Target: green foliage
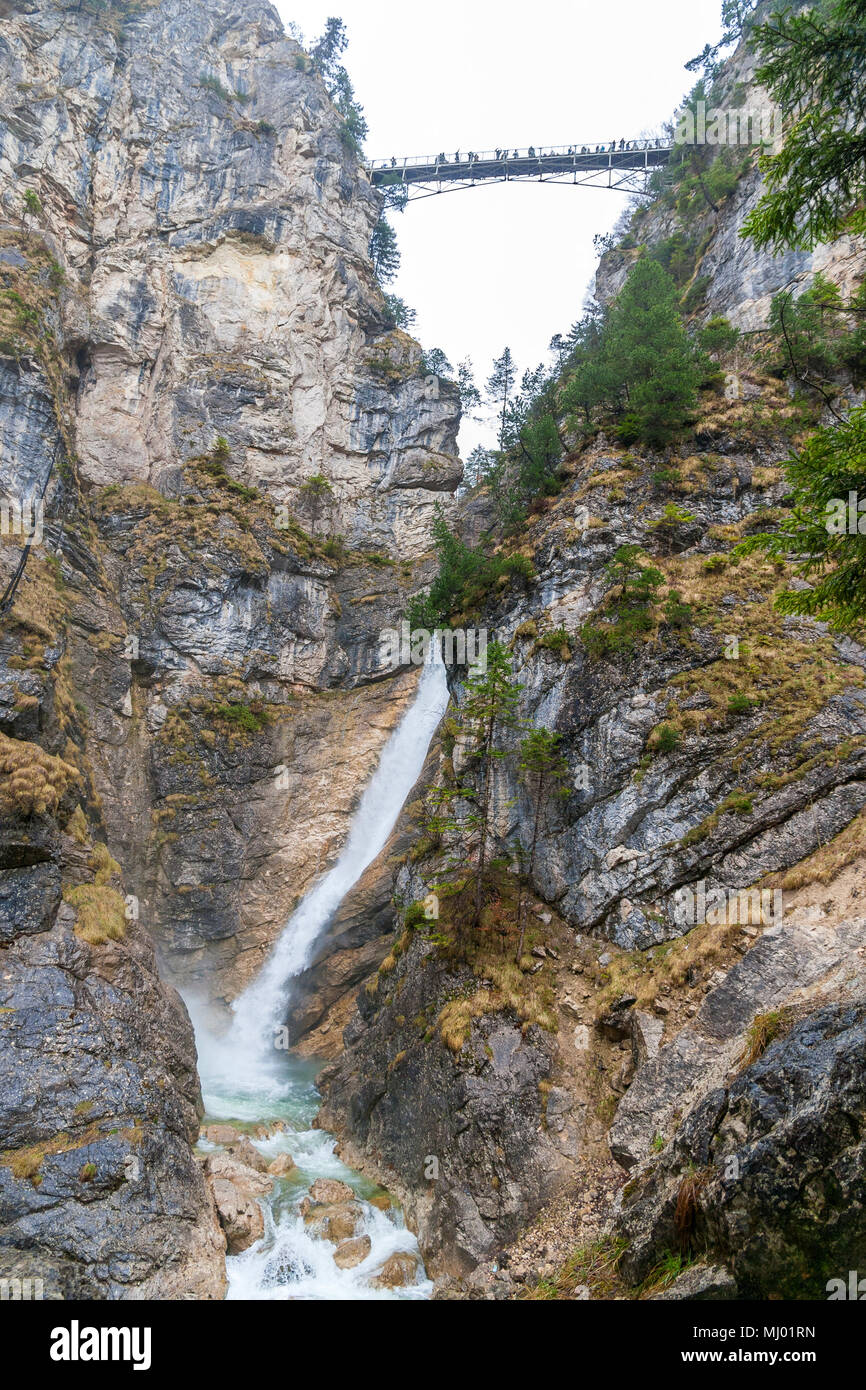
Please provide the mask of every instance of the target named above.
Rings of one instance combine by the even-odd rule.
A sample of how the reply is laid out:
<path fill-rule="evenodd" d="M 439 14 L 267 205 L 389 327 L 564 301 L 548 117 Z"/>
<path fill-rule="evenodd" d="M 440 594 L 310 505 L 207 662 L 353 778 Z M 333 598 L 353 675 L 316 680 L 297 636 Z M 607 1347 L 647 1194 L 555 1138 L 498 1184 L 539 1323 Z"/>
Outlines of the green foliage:
<path fill-rule="evenodd" d="M 676 288 L 670 276 L 655 260 L 643 258 L 637 262 L 606 321 L 599 322 L 595 315 L 587 325 L 577 355 L 577 366 L 563 393 L 563 404 L 576 414 L 582 410 L 587 425 L 591 424 L 595 412 L 605 408 L 619 418 L 618 438 L 626 445 L 640 441 L 655 447 L 670 443 L 687 424 L 696 400 L 703 369 L 687 336 L 677 308 Z"/>
<path fill-rule="evenodd" d="M 668 503 L 660 517 L 651 522 L 651 528 L 667 547 L 672 547 L 678 533 L 684 526 L 688 526 L 696 520 L 696 516 L 675 503 Z"/>
<path fill-rule="evenodd" d="M 685 425 L 696 401 L 700 372 L 676 307 L 675 291 L 670 279 L 660 267 L 649 259 L 637 262 L 612 311 L 608 325 L 608 358 L 614 377 L 626 394 L 629 424 L 623 443 L 639 439 L 653 446 L 668 444 Z"/>
<path fill-rule="evenodd" d="M 506 751 L 498 746 L 499 731 L 518 727 L 516 708 L 521 688 L 512 678 L 512 657 L 501 643 L 494 641 L 488 644 L 486 655 L 486 668 L 471 671 L 465 683 L 464 696 L 460 709 L 461 720 L 467 732 L 470 751 L 480 764 L 481 787 L 473 798 L 474 806 L 465 821 L 467 828 L 478 831 L 479 848 L 475 878 L 475 920 L 480 919 L 482 909 L 493 762 L 506 756 Z"/>
<path fill-rule="evenodd" d="M 676 145 L 666 169 L 651 176 L 651 184 L 662 203 L 675 208 L 682 224 L 686 226 L 697 221 L 708 208 L 718 211 L 721 204 L 736 188 L 740 180 L 753 164 L 750 150 L 727 144 L 716 145 L 684 142 Z M 697 241 L 697 232 L 690 236 L 684 231 L 682 235 L 681 252 L 682 284 L 694 270 L 702 250 Z M 699 81 L 684 104 L 684 112 L 694 112 L 699 101 L 713 105 L 712 94 L 708 92 L 704 81 Z M 671 252 L 676 253 L 678 246 L 675 240 Z"/>
<path fill-rule="evenodd" d="M 670 724 L 662 724 L 656 732 L 654 740 L 654 751 L 661 754 L 670 754 L 678 748 L 681 740 L 680 732 Z"/>
<path fill-rule="evenodd" d="M 42 204 L 36 192 L 32 189 L 28 189 L 24 192 L 23 199 L 24 212 L 29 215 L 36 217 L 42 214 Z"/>
<path fill-rule="evenodd" d="M 633 652 L 641 636 L 654 628 L 651 610 L 658 588 L 664 581 L 664 575 L 655 567 L 643 564 L 639 557 L 641 548 L 635 544 L 620 546 L 605 569 L 612 585 L 603 622 L 590 621 L 581 628 L 581 638 L 588 655 L 593 659 Z"/>
<path fill-rule="evenodd" d="M 564 784 L 569 775 L 569 766 L 561 748 L 562 737 L 545 728 L 532 729 L 520 743 L 518 753 L 518 768 L 522 778 L 529 788 L 533 804 L 532 832 L 527 870 L 530 884 L 534 873 L 538 841 L 544 815 L 552 799 L 569 795 Z M 518 907 L 519 935 L 516 957 L 518 965 L 522 960 L 526 927 L 526 906 L 522 879 Z"/>
<path fill-rule="evenodd" d="M 268 711 L 258 704 L 247 704 L 240 701 L 209 706 L 206 713 L 210 719 L 228 724 L 247 733 L 257 733 L 268 725 L 270 718 Z"/>
<path fill-rule="evenodd" d="M 333 488 L 327 478 L 321 474 L 314 474 L 298 490 L 298 506 L 309 518 L 312 533 L 315 534 L 319 522 L 323 515 L 333 508 L 335 501 Z"/>
<path fill-rule="evenodd" d="M 370 253 L 373 263 L 374 272 L 380 284 L 384 285 L 392 282 L 398 273 L 401 259 L 396 232 L 386 218 L 382 215 L 377 223 L 372 234 L 370 245 Z"/>
<path fill-rule="evenodd" d="M 697 252 L 697 242 L 679 229 L 669 237 L 661 240 L 653 246 L 649 253 L 649 258 L 657 262 L 670 276 L 678 288 L 682 288 L 691 277 L 694 271 Z"/>
<path fill-rule="evenodd" d="M 390 327 L 400 329 L 405 331 L 412 327 L 417 317 L 416 312 L 407 305 L 403 299 L 396 295 L 387 293 L 383 296 L 385 304 L 385 315 L 386 321 Z"/>
<path fill-rule="evenodd" d="M 433 534 L 439 562 L 439 571 L 428 592 L 417 596 L 410 602 L 407 617 L 411 627 L 431 630 L 447 625 L 453 615 L 478 611 L 494 586 L 501 578 L 515 577 L 528 581 L 534 574 L 531 561 L 525 556 L 488 556 L 483 550 L 470 547 L 451 531 L 441 509 L 437 508 L 433 526 Z"/>
<path fill-rule="evenodd" d="M 468 358 L 458 365 L 457 385 L 460 397 L 461 409 L 464 419 L 476 419 L 478 411 L 482 404 L 482 395 L 476 383 L 471 359 Z"/>
<path fill-rule="evenodd" d="M 707 44 L 701 54 L 686 63 L 686 68 L 691 71 L 700 71 L 708 78 L 712 79 L 719 71 L 722 57 L 727 49 L 741 41 L 751 29 L 758 0 L 723 0 L 721 17 L 722 23 L 722 35 L 715 45 Z"/>
<path fill-rule="evenodd" d="M 256 489 L 248 487 L 231 477 L 226 466 L 231 460 L 231 449 L 225 437 L 219 436 L 216 441 L 213 449 L 208 456 L 195 460 L 196 467 L 208 476 L 217 487 L 234 494 L 245 501 L 253 501 L 258 499 L 260 495 Z"/>
<path fill-rule="evenodd" d="M 866 514 L 851 517 L 849 494 L 866 501 L 866 407 L 859 407 L 843 423 L 818 430 L 786 464 L 793 510 L 782 518 L 775 533 L 757 533 L 737 547 L 735 554 L 748 554 L 759 548 L 782 560 L 794 560 L 794 574 L 812 584 L 810 588 L 782 591 L 775 604 L 782 613 L 807 615 L 828 622 L 842 631 L 861 632 L 866 618 Z"/>
<path fill-rule="evenodd" d="M 224 85 L 219 78 L 213 75 L 202 72 L 199 77 L 198 84 L 200 88 L 217 96 L 225 102 L 232 102 L 234 93 Z"/>
<path fill-rule="evenodd" d="M 674 590 L 669 594 L 664 607 L 664 618 L 667 625 L 675 629 L 681 630 L 689 627 L 692 619 L 692 609 L 690 605 L 683 602 L 679 592 Z"/>
<path fill-rule="evenodd" d="M 698 335 L 699 346 L 705 352 L 714 356 L 721 355 L 733 350 L 736 346 L 740 337 L 740 330 L 731 325 L 723 315 L 717 315 L 710 318 L 700 331 Z"/>
<path fill-rule="evenodd" d="M 405 928 L 410 929 L 425 925 L 428 920 L 426 913 L 425 903 L 422 901 L 416 901 L 409 905 L 405 913 L 404 920 L 404 924 Z"/>
<path fill-rule="evenodd" d="M 761 167 L 768 190 L 744 223 L 740 234 L 777 253 L 788 247 L 810 249 L 820 242 L 831 242 L 844 233 L 866 230 L 866 3 L 862 0 L 826 0 L 806 10 L 775 13 L 754 30 L 754 42 L 762 61 L 754 76 L 781 109 L 788 126 L 781 151 L 761 158 Z"/>
<path fill-rule="evenodd" d="M 862 315 L 866 307 L 866 281 L 849 306 L 844 305 L 838 286 L 819 272 L 808 290 L 795 299 L 789 290 L 776 295 L 772 301 L 770 319 L 771 338 L 761 357 L 768 369 L 782 375 L 789 375 L 808 386 L 829 381 L 846 368 L 859 377 L 866 369 L 866 324 Z"/>
<path fill-rule="evenodd" d="M 565 628 L 560 627 L 543 634 L 535 643 L 535 648 L 551 651 L 565 660 L 571 660 L 571 637 Z"/>
<path fill-rule="evenodd" d="M 499 414 L 499 440 L 500 448 L 504 448 L 507 425 L 509 401 L 516 382 L 516 368 L 510 348 L 506 346 L 501 356 L 494 361 L 492 371 L 487 383 L 488 398 Z"/>

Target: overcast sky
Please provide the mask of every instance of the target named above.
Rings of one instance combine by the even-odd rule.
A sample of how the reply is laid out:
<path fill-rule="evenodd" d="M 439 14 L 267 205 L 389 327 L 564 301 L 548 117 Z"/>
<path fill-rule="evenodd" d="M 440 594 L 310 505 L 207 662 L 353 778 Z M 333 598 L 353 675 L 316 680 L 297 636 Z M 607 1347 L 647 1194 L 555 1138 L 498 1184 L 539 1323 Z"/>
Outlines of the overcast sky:
<path fill-rule="evenodd" d="M 329 13 L 344 18 L 350 41 L 344 60 L 370 125 L 367 153 L 376 158 L 513 147 L 598 143 L 657 131 L 695 81 L 683 64 L 720 35 L 720 0 L 575 0 L 523 0 L 440 0 L 430 7 L 407 0 L 276 0 L 284 22 L 295 21 L 309 41 L 320 33 Z M 493 357 L 510 344 L 521 372 L 545 359 L 552 334 L 567 330 L 578 316 L 595 270 L 594 235 L 610 230 L 626 200 L 622 193 L 573 186 L 512 184 L 470 188 L 415 202 L 394 219 L 403 257 L 399 279 L 391 287 L 419 314 L 413 332 L 426 348 L 441 347 L 454 364 L 471 356 L 480 385 L 486 380 Z M 477 442 L 494 443 L 492 427 L 468 426 L 461 437 L 464 455 Z"/>

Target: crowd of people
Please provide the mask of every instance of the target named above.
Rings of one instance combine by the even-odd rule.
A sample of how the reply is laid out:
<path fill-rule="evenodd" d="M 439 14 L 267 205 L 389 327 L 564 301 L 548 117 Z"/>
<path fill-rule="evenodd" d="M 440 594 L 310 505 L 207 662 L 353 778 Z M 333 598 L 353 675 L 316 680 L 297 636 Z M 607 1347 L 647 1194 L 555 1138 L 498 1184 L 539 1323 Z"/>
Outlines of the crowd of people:
<path fill-rule="evenodd" d="M 526 154 L 516 149 L 512 153 L 506 148 L 496 148 L 494 158 L 496 163 L 533 159 L 565 157 L 575 157 L 579 155 L 604 154 L 613 152 L 644 151 L 662 147 L 663 141 L 657 137 L 653 139 L 627 141 L 623 138 L 593 147 L 584 145 L 579 148 L 575 146 L 569 146 L 567 151 L 554 149 L 546 152 L 531 145 Z M 464 157 L 458 149 L 451 160 L 445 152 L 440 152 L 434 161 L 437 166 L 452 163 L 456 165 L 466 164 L 470 166 L 480 161 L 482 156 L 470 150 Z M 392 157 L 390 162 L 393 169 L 399 165 L 396 157 Z"/>

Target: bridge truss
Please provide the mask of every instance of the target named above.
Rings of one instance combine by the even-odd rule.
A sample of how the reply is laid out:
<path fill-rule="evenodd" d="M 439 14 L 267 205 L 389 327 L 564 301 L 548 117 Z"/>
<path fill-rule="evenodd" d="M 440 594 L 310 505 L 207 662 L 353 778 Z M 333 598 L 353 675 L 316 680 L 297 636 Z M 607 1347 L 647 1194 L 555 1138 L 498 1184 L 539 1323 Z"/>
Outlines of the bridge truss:
<path fill-rule="evenodd" d="M 450 156 L 421 157 L 372 161 L 368 167 L 372 183 L 383 190 L 401 188 L 410 200 L 488 183 L 523 182 L 546 182 L 605 188 L 647 196 L 653 191 L 650 181 L 654 172 L 667 166 L 675 147 L 672 141 L 653 139 L 595 145 L 580 145 L 554 148 L 456 153 Z"/>

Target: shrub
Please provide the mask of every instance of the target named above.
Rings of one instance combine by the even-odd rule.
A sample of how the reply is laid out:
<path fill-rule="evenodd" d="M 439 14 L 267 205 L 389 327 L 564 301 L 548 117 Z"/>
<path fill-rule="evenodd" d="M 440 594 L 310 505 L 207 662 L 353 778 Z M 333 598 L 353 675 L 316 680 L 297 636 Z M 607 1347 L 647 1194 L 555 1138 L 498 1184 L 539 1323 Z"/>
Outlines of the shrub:
<path fill-rule="evenodd" d="M 678 629 L 685 629 L 690 625 L 692 617 L 692 607 L 682 601 L 680 593 L 674 589 L 669 595 L 664 608 L 665 621 L 668 626 Z"/>
<path fill-rule="evenodd" d="M 557 655 L 564 661 L 569 661 L 572 655 L 570 635 L 565 628 L 560 627 L 542 635 L 535 644 L 536 648 L 550 651 Z"/>
<path fill-rule="evenodd" d="M 732 714 L 736 715 L 749 713 L 754 707 L 756 702 L 746 695 L 742 693 L 738 693 L 729 697 L 728 702 L 728 711 Z"/>
<path fill-rule="evenodd" d="M 679 747 L 681 740 L 680 732 L 673 726 L 669 724 L 662 724 L 657 730 L 653 738 L 653 751 L 662 754 L 670 754 Z"/>
<path fill-rule="evenodd" d="M 215 76 L 202 72 L 199 77 L 198 84 L 199 87 L 219 97 L 226 102 L 230 102 L 233 98 L 233 93 Z"/>

